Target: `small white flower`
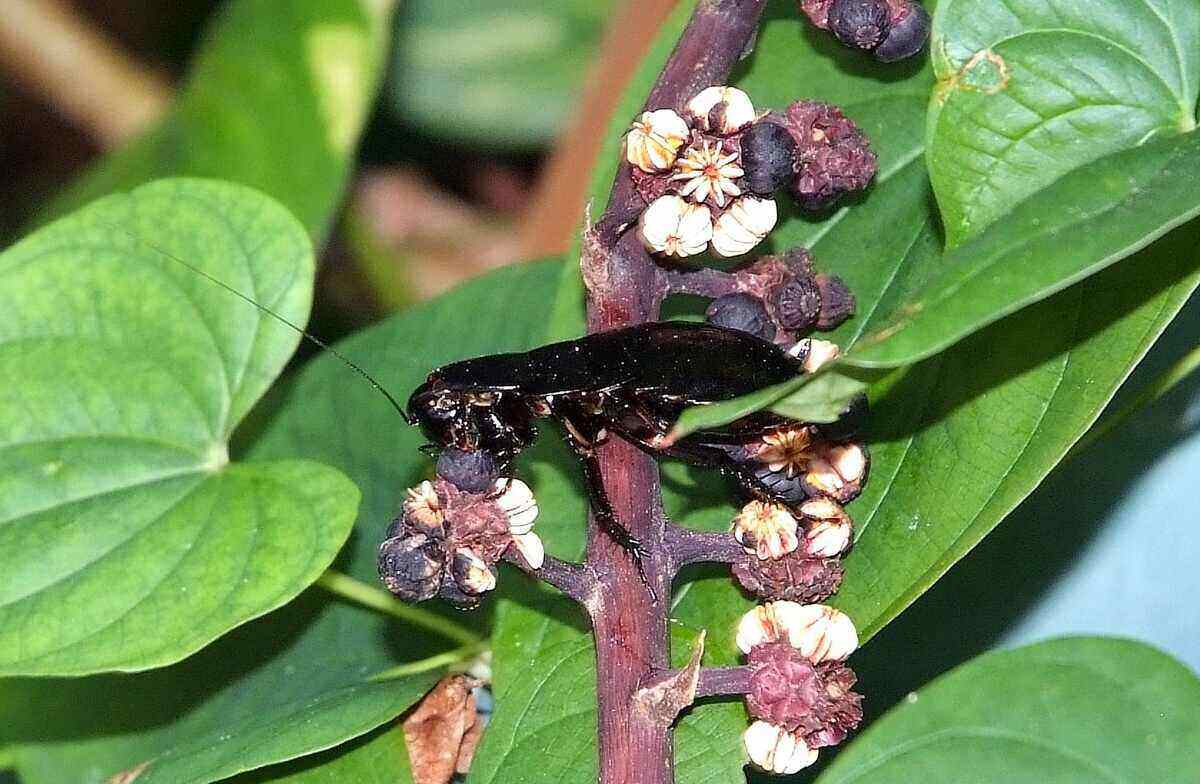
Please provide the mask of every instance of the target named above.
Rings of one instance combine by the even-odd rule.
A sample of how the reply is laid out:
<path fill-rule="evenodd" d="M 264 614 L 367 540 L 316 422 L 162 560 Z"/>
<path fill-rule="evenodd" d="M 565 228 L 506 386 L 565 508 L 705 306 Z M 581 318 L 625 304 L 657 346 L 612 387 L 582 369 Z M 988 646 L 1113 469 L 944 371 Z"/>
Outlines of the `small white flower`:
<path fill-rule="evenodd" d="M 737 153 L 725 154 L 720 143 L 712 145 L 705 139 L 699 147 L 689 147 L 675 165 L 671 181 L 686 181 L 679 194 L 701 204 L 711 196 L 719 207 L 725 207 L 726 196 L 741 196 L 741 190 L 732 181 L 743 176 L 745 171 L 737 164 L 739 157 Z"/>
<path fill-rule="evenodd" d="M 545 551 L 543 542 L 537 534 L 530 532 L 513 536 L 513 544 L 529 566 L 535 570 L 539 569 L 543 566 L 545 558 Z"/>
<path fill-rule="evenodd" d="M 747 195 L 739 198 L 718 218 L 712 232 L 712 250 L 722 257 L 731 257 L 743 255 L 760 243 L 775 226 L 777 219 L 777 207 L 773 200 Z"/>
<path fill-rule="evenodd" d="M 867 470 L 867 456 L 863 448 L 855 443 L 831 446 L 818 458 L 812 461 L 804 479 L 805 483 L 819 492 L 830 496 L 844 502 L 850 500 L 858 494 Z"/>
<path fill-rule="evenodd" d="M 827 364 L 839 358 L 840 354 L 840 348 L 832 342 L 813 338 L 806 338 L 799 341 L 789 349 L 788 353 L 802 360 L 804 370 L 809 374 L 815 373 Z"/>
<path fill-rule="evenodd" d="M 778 726 L 760 720 L 755 722 L 743 733 L 743 741 L 749 757 L 752 763 L 766 772 L 782 775 L 793 774 L 813 764 L 818 756 L 818 750 L 808 748 L 803 739 Z"/>
<path fill-rule="evenodd" d="M 679 151 L 689 137 L 689 129 L 684 119 L 670 109 L 661 109 L 651 112 L 645 112 L 632 125 L 626 136 L 626 157 L 629 162 L 647 173 L 654 173 L 669 170 L 676 159 Z"/>
<path fill-rule="evenodd" d="M 724 86 L 716 86 L 707 88 L 696 95 L 687 105 L 687 113 L 693 117 L 695 125 L 702 130 L 724 135 L 729 135 L 737 132 L 755 120 L 755 111 L 749 96 L 744 92 L 736 88 Z M 711 118 L 716 124 L 709 121 L 712 110 L 720 103 L 725 104 L 719 117 Z"/>
<path fill-rule="evenodd" d="M 809 556 L 819 558 L 833 558 L 844 552 L 850 545 L 852 537 L 852 524 L 849 517 L 835 501 L 819 498 L 806 501 L 800 508 L 801 514 L 813 522 L 806 529 L 804 535 L 804 550 Z"/>
<path fill-rule="evenodd" d="M 797 522 L 787 508 L 779 504 L 749 501 L 733 520 L 732 529 L 734 536 L 748 553 L 755 554 L 760 560 L 779 559 L 796 550 L 799 544 L 797 536 Z"/>
<path fill-rule="evenodd" d="M 714 235 L 710 212 L 705 206 L 689 203 L 679 196 L 665 195 L 655 200 L 643 213 L 640 220 L 639 235 L 645 245 L 650 251 L 670 256 L 684 257 L 702 253 Z"/>
<path fill-rule="evenodd" d="M 825 661 L 844 661 L 858 646 L 857 632 L 850 618 L 840 611 L 825 605 L 803 605 L 788 601 L 776 601 L 759 606 L 744 615 L 737 629 L 736 642 L 740 650 L 747 654 L 759 645 L 774 642 L 786 642 L 815 664 Z"/>
<path fill-rule="evenodd" d="M 455 551 L 452 567 L 452 574 L 456 583 L 465 593 L 477 595 L 493 590 L 496 586 L 496 575 L 488 566 L 486 562 L 473 551 L 467 548 L 463 548 Z"/>
<path fill-rule="evenodd" d="M 867 458 L 866 453 L 860 445 L 854 444 L 836 445 L 828 451 L 825 458 L 845 482 L 856 482 L 861 480 L 867 471 Z"/>
<path fill-rule="evenodd" d="M 810 429 L 802 426 L 785 428 L 763 436 L 761 440 L 762 444 L 755 456 L 758 461 L 767 465 L 768 469 L 774 473 L 785 472 L 787 477 L 793 477 L 804 471 L 812 457 L 811 451 L 812 439 Z"/>
<path fill-rule="evenodd" d="M 494 490 L 497 494 L 495 502 L 508 517 L 510 532 L 515 535 L 525 534 L 530 532 L 539 513 L 539 508 L 530 488 L 520 479 L 502 478 L 495 481 Z"/>

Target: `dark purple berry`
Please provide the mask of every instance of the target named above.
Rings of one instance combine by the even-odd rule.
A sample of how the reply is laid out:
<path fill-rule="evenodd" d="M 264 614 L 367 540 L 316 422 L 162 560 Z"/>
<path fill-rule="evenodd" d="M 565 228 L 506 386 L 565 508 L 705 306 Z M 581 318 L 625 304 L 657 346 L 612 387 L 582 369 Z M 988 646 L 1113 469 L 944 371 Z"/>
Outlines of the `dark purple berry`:
<path fill-rule="evenodd" d="M 843 44 L 864 50 L 873 50 L 883 42 L 888 35 L 891 24 L 891 13 L 888 4 L 883 0 L 834 0 L 828 10 L 828 19 L 829 29 Z"/>
<path fill-rule="evenodd" d="M 877 160 L 861 130 L 836 107 L 817 102 L 802 101 L 791 104 L 786 113 L 787 127 L 797 141 L 797 173 L 790 186 L 790 192 L 802 208 L 809 211 L 829 210 L 843 195 L 865 189 L 877 171 Z"/>
<path fill-rule="evenodd" d="M 775 313 L 781 325 L 786 329 L 793 331 L 805 331 L 812 328 L 817 322 L 821 314 L 821 293 L 816 281 L 811 275 L 801 274 L 777 287 L 774 294 Z"/>
<path fill-rule="evenodd" d="M 390 592 L 405 602 L 414 603 L 429 599 L 437 595 L 442 581 L 444 566 L 444 553 L 437 540 L 420 533 L 415 533 L 408 536 L 387 538 L 380 546 L 377 564 L 380 577 Z"/>
<path fill-rule="evenodd" d="M 491 488 L 499 474 L 499 468 L 495 459 L 491 454 L 481 450 L 469 452 L 453 447 L 447 447 L 442 452 L 438 460 L 436 468 L 437 474 L 463 492 L 472 493 L 481 493 Z"/>
<path fill-rule="evenodd" d="M 925 46 L 930 34 L 931 24 L 928 12 L 919 2 L 912 0 L 906 14 L 897 21 L 894 21 L 888 34 L 874 51 L 874 56 L 879 60 L 885 62 L 893 62 L 904 59 L 916 54 Z"/>
<path fill-rule="evenodd" d="M 768 196 L 787 185 L 794 174 L 796 142 L 787 129 L 777 124 L 768 122 L 756 122 L 741 137 L 741 161 L 746 183 L 750 190 L 759 195 Z"/>
<path fill-rule="evenodd" d="M 707 318 L 711 324 L 752 334 L 768 342 L 774 339 L 776 330 L 762 301 L 751 294 L 740 292 L 719 297 L 711 303 L 707 310 Z"/>

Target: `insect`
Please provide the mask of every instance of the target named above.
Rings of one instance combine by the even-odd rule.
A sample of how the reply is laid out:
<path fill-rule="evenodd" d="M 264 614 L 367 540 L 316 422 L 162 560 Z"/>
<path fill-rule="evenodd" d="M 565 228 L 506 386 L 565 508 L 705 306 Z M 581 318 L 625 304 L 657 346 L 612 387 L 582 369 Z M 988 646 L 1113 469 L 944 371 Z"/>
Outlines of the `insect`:
<path fill-rule="evenodd" d="M 750 415 L 718 429 L 703 430 L 672 442 L 666 436 L 686 407 L 726 401 L 791 379 L 804 372 L 802 361 L 776 345 L 740 331 L 708 324 L 681 322 L 654 322 L 553 344 L 522 353 L 499 354 L 460 361 L 435 369 L 408 400 L 407 415 L 437 447 L 453 446 L 466 451 L 485 450 L 506 466 L 537 437 L 534 420 L 547 417 L 559 423 L 568 444 L 581 459 L 590 499 L 601 529 L 640 560 L 644 548 L 617 519 L 601 482 L 596 449 L 614 434 L 653 455 L 676 458 L 692 464 L 714 467 L 735 478 L 745 491 L 756 497 L 781 500 L 750 468 L 734 459 L 728 447 L 790 422 L 769 412 Z"/>

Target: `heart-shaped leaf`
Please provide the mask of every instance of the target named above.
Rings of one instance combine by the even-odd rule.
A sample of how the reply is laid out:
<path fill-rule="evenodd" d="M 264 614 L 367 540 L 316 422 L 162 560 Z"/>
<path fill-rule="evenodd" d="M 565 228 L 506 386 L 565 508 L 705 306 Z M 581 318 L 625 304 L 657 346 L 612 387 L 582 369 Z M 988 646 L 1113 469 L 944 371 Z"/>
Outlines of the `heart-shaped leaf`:
<path fill-rule="evenodd" d="M 354 150 L 381 77 L 391 31 L 390 18 L 394 0 L 232 0 L 223 4 L 169 116 L 143 136 L 109 156 L 54 203 L 48 211 L 55 217 L 111 193 L 125 191 L 155 179 L 176 176 L 211 177 L 242 183 L 258 189 L 280 201 L 303 223 L 312 238 L 324 236 L 352 166 Z"/>
<path fill-rule="evenodd" d="M 1103 638 L 1068 638 L 981 656 L 931 683 L 887 714 L 850 745 L 817 780 L 819 784 L 867 784 L 919 780 L 933 784 L 962 782 L 966 770 L 972 783 L 989 784 L 1028 781 L 1081 784 L 1095 782 L 1156 782 L 1182 784 L 1200 779 L 1200 680 L 1179 662 L 1141 643 Z"/>
<path fill-rule="evenodd" d="M 312 251 L 303 228 L 274 202 L 244 187 L 205 181 L 181 180 L 156 183 L 100 202 L 42 230 L 0 255 L 0 293 L 8 308 L 0 322 L 0 369 L 13 383 L 0 401 L 0 570 L 0 674 L 76 675 L 105 670 L 136 670 L 177 662 L 235 626 L 285 603 L 320 575 L 350 533 L 358 492 L 339 472 L 308 462 L 228 463 L 229 434 L 280 371 L 297 344 L 298 335 L 184 265 L 191 265 L 259 299 L 294 322 L 304 322 L 312 295 Z"/>
<path fill-rule="evenodd" d="M 1105 155 L 1140 145 L 1149 139 L 1193 130 L 1200 82 L 1200 5 L 1192 0 L 1129 0 L 1113 3 L 1081 3 L 1074 0 L 943 0 L 936 12 L 932 43 L 933 61 L 939 83 L 931 107 L 929 127 L 929 168 L 942 212 L 949 245 L 955 246 L 1007 213 L 1014 204 L 1035 193 L 1068 172 Z"/>

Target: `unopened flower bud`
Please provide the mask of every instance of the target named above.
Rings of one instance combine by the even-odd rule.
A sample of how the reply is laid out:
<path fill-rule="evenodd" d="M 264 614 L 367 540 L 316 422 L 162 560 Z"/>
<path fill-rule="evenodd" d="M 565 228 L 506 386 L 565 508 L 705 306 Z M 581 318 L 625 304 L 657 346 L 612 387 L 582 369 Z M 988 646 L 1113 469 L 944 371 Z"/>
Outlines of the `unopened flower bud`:
<path fill-rule="evenodd" d="M 823 449 L 819 455 L 811 461 L 802 481 L 809 496 L 824 496 L 845 504 L 859 496 L 866 481 L 869 468 L 869 457 L 864 446 L 856 443 L 830 445 Z"/>
<path fill-rule="evenodd" d="M 780 558 L 798 548 L 797 522 L 790 512 L 780 504 L 750 501 L 733 520 L 732 528 L 734 536 L 747 552 L 756 554 L 758 558 L 763 560 Z"/>
<path fill-rule="evenodd" d="M 690 133 L 686 123 L 680 116 L 670 109 L 661 109 L 653 112 L 645 112 L 632 125 L 626 136 L 626 158 L 631 164 L 648 173 L 667 171 L 671 168 Z"/>
<path fill-rule="evenodd" d="M 719 297 L 711 302 L 706 312 L 707 320 L 712 324 L 749 333 L 770 342 L 775 338 L 776 329 L 762 301 L 753 295 L 745 292 L 738 292 Z"/>
<path fill-rule="evenodd" d="M 450 446 L 442 451 L 437 462 L 436 471 L 438 475 L 464 492 L 473 493 L 481 493 L 491 487 L 498 474 L 498 463 L 491 454 L 482 450 L 466 451 Z"/>
<path fill-rule="evenodd" d="M 691 117 L 695 126 L 701 130 L 720 135 L 732 135 L 754 121 L 756 115 L 751 100 L 746 93 L 736 88 L 723 86 L 714 86 L 701 91 L 687 104 L 687 112 Z"/>
<path fill-rule="evenodd" d="M 828 20 L 829 30 L 845 45 L 864 50 L 873 50 L 885 39 L 890 29 L 891 12 L 887 3 L 882 0 L 833 0 L 828 11 Z"/>
<path fill-rule="evenodd" d="M 824 274 L 815 276 L 814 280 L 819 292 L 819 312 L 815 325 L 818 330 L 831 331 L 851 317 L 856 311 L 856 300 L 853 294 L 839 277 Z"/>
<path fill-rule="evenodd" d="M 493 590 L 496 586 L 497 582 L 495 573 L 484 560 L 471 550 L 463 548 L 456 551 L 451 564 L 451 574 L 458 587 L 468 595 L 478 595 Z"/>
<path fill-rule="evenodd" d="M 931 27 L 929 12 L 916 0 L 909 0 L 902 15 L 897 19 L 894 14 L 888 35 L 874 50 L 874 57 L 883 62 L 894 62 L 917 54 L 925 45 L 929 38 Z"/>
<path fill-rule="evenodd" d="M 821 314 L 822 304 L 821 292 L 814 277 L 806 275 L 797 275 L 776 288 L 774 292 L 775 312 L 782 326 L 790 331 L 804 331 L 810 329 L 817 324 Z"/>
<path fill-rule="evenodd" d="M 776 642 L 786 642 L 814 664 L 826 661 L 842 661 L 858 647 L 857 631 L 849 617 L 834 608 L 823 605 L 803 605 L 786 601 L 776 601 L 758 607 L 744 615 L 739 624 L 736 639 L 739 649 L 748 654 L 759 645 Z"/>
<path fill-rule="evenodd" d="M 848 549 L 852 540 L 852 521 L 839 504 L 827 498 L 819 498 L 807 501 L 800 506 L 800 512 L 806 519 L 807 524 L 803 534 L 803 550 L 809 556 L 815 558 L 836 558 Z"/>
<path fill-rule="evenodd" d="M 542 568 L 545 560 L 545 551 L 543 542 L 537 534 L 530 532 L 513 536 L 513 545 L 531 569 L 536 570 Z"/>
<path fill-rule="evenodd" d="M 801 738 L 779 727 L 764 721 L 756 721 L 743 733 L 743 739 L 749 758 L 754 765 L 767 772 L 782 775 L 794 774 L 814 763 L 818 756 L 818 750 L 809 748 Z"/>
<path fill-rule="evenodd" d="M 642 214 L 639 225 L 639 235 L 646 248 L 652 252 L 675 257 L 684 257 L 702 253 L 713 238 L 713 226 L 709 209 L 703 205 L 690 203 L 677 195 L 665 195 L 655 200 Z"/>
<path fill-rule="evenodd" d="M 745 254 L 759 244 L 774 227 L 777 221 L 777 207 L 773 200 L 747 195 L 739 198 L 719 217 L 713 227 L 711 241 L 713 251 L 719 255 L 727 258 Z"/>
<path fill-rule="evenodd" d="M 789 183 L 795 172 L 796 142 L 787 129 L 775 123 L 761 121 L 755 123 L 741 135 L 741 160 L 747 186 L 751 191 L 762 196 L 769 196 Z"/>
<path fill-rule="evenodd" d="M 829 363 L 839 358 L 840 354 L 840 349 L 836 344 L 829 341 L 811 338 L 804 338 L 797 343 L 787 352 L 803 362 L 803 369 L 808 373 L 815 373 Z"/>
<path fill-rule="evenodd" d="M 526 534 L 530 532 L 539 513 L 539 508 L 531 490 L 522 480 L 510 478 L 504 478 L 494 481 L 495 502 L 508 518 L 510 532 L 515 535 Z"/>
<path fill-rule="evenodd" d="M 406 536 L 390 537 L 380 545 L 377 562 L 380 577 L 390 592 L 405 602 L 414 603 L 429 599 L 437 594 L 442 577 L 444 554 L 438 541 L 424 533 L 412 532 Z"/>
<path fill-rule="evenodd" d="M 409 526 L 432 536 L 440 536 L 444 529 L 444 508 L 432 482 L 423 480 L 417 487 L 408 489 L 403 504 L 404 517 Z"/>

